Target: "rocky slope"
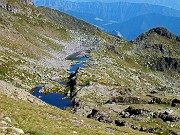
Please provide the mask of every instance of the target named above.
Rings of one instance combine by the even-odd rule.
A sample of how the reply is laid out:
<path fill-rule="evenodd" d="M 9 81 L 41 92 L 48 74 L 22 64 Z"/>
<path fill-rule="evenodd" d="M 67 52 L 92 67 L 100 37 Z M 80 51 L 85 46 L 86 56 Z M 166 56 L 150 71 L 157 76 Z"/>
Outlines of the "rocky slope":
<path fill-rule="evenodd" d="M 53 18 L 48 18 L 44 15 L 40 13 L 42 9 L 37 9 L 31 2 L 27 1 L 2 1 L 1 4 L 0 33 L 1 40 L 0 41 L 1 47 L 0 45 L 1 60 L 0 75 L 1 79 L 8 81 L 12 83 L 17 86 L 24 88 L 28 90 L 34 86 L 41 83 L 45 83 L 49 81 L 49 80 L 58 79 L 60 80 L 65 72 L 68 68 L 70 64 L 69 62 L 65 61 L 66 57 L 71 54 L 81 50 L 86 50 L 94 48 L 100 44 L 100 38 L 93 34 L 97 33 L 91 33 L 83 32 L 90 30 L 96 30 L 98 35 L 99 32 L 96 27 L 87 24 L 72 17 L 65 14 L 59 12 L 59 15 L 61 15 L 61 23 L 54 22 Z M 73 28 L 72 25 L 66 26 L 68 20 L 74 22 Z M 84 31 L 79 28 L 84 24 Z M 55 16 L 56 14 L 55 10 L 51 17 Z M 85 44 L 87 40 L 88 44 Z M 53 10 L 48 10 L 51 12 Z M 44 11 L 46 10 L 44 7 Z"/>
<path fill-rule="evenodd" d="M 121 38 L 114 37 L 103 32 L 96 27 L 73 17 L 52 9 L 41 7 L 35 7 L 31 1 L 13 0 L 5 0 L 1 3 L 0 20 L 0 93 L 0 133 L 5 134 L 89 134 L 147 134 L 151 133 L 158 134 L 179 134 L 179 113 L 179 80 L 179 38 L 163 28 L 157 28 L 143 34 L 133 41 L 129 42 Z M 74 97 L 74 108 L 70 108 L 64 111 L 48 105 L 39 100 L 28 93 L 35 86 L 41 84 L 53 84 L 53 79 L 58 81 L 68 76 L 66 71 L 71 63 L 65 59 L 68 55 L 81 51 L 87 51 L 91 59 L 84 69 L 80 69 L 77 74 L 77 78 L 76 93 Z M 52 87 L 53 90 L 61 91 L 58 87 Z M 5 9 L 4 5 L 9 6 Z M 92 118 L 93 120 L 84 117 Z"/>
<path fill-rule="evenodd" d="M 159 134 L 180 134 L 180 112 L 179 108 L 180 98 L 180 76 L 179 72 L 180 66 L 179 60 L 180 53 L 178 49 L 180 45 L 179 38 L 164 28 L 160 27 L 159 28 L 155 28 L 139 36 L 136 40 L 129 42 L 118 39 L 107 42 L 107 45 L 102 47 L 102 48 L 91 53 L 92 60 L 91 60 L 87 69 L 83 69 L 78 75 L 78 83 L 75 107 L 73 112 L 79 115 L 94 119 L 102 122 L 109 123 L 119 126 L 127 127 L 144 132 Z"/>
<path fill-rule="evenodd" d="M 111 134 L 144 134 L 127 128 L 121 128 L 98 122 L 74 115 L 54 107 L 49 106 L 33 96 L 29 92 L 34 86 L 41 84 L 47 84 L 52 83 L 52 80 L 59 80 L 64 77 L 66 77 L 66 71 L 71 62 L 64 60 L 67 56 L 75 52 L 95 48 L 103 42 L 100 35 L 106 35 L 93 26 L 62 13 L 44 8 L 37 9 L 31 1 L 23 0 L 4 0 L 0 2 L 0 79 L 0 134 L 4 135 L 17 134 L 54 134 L 52 135 L 67 134 Z M 65 24 L 68 20 L 74 22 L 74 27 Z M 49 17 L 56 17 L 56 13 L 61 16 L 61 21 Z M 52 13 L 46 16 L 40 12 L 45 10 L 47 14 Z M 88 33 L 89 29 L 93 32 Z M 84 24 L 84 28 L 80 26 Z M 89 44 L 83 44 L 87 42 Z"/>

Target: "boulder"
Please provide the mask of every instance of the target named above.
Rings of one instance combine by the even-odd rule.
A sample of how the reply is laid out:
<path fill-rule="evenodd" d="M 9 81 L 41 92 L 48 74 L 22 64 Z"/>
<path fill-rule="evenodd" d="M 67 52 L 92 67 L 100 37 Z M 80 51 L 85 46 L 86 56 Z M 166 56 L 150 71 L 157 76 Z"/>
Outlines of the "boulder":
<path fill-rule="evenodd" d="M 178 122 L 180 119 L 179 117 L 172 115 L 168 115 L 165 113 L 161 113 L 159 114 L 159 118 L 161 118 L 164 122 L 168 121 L 173 122 Z"/>
<path fill-rule="evenodd" d="M 113 123 L 112 122 L 106 113 L 102 111 L 95 109 L 93 109 L 91 113 L 91 114 L 88 115 L 87 118 L 91 118 L 97 120 L 101 122 L 109 123 Z"/>
<path fill-rule="evenodd" d="M 180 106 L 180 100 L 178 99 L 173 99 L 172 102 L 171 106 L 175 107 L 176 106 Z"/>
<path fill-rule="evenodd" d="M 24 131 L 21 129 L 13 127 L 12 130 L 17 133 L 20 134 L 24 134 Z"/>
<path fill-rule="evenodd" d="M 164 114 L 169 115 L 173 113 L 173 110 L 171 109 L 169 109 L 164 112 L 166 113 Z"/>

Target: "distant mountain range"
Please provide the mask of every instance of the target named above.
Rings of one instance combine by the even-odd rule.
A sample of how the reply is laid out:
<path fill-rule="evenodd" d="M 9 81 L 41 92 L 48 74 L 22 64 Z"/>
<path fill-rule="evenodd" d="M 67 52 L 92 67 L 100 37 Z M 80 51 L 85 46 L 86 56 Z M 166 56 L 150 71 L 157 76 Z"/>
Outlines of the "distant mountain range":
<path fill-rule="evenodd" d="M 115 2 L 116 0 L 110 3 L 106 3 L 109 1 L 101 2 L 76 2 L 61 0 L 52 1 L 48 0 L 34 0 L 37 6 L 45 6 L 60 10 L 64 12 L 86 21 L 99 27 L 105 31 L 113 34 L 115 33 L 114 31 L 118 32 L 116 33 L 121 33 L 123 37 L 129 40 L 135 39 L 135 37 L 141 33 L 146 31 L 151 28 L 155 27 L 162 26 L 166 27 L 173 32 L 178 35 L 180 35 L 180 10 L 178 10 L 162 6 L 156 5 L 152 5 L 145 3 L 140 3 L 140 1 L 134 0 L 135 1 L 129 0 L 127 1 L 132 2 L 139 2 L 139 3 L 117 2 Z M 164 5 L 168 4 L 168 2 L 163 1 L 162 4 Z M 159 3 L 159 0 L 156 0 L 157 4 Z M 155 1 L 151 1 L 151 3 L 155 3 Z M 175 3 L 176 1 L 175 0 L 171 3 Z M 178 4 L 180 2 L 177 2 L 177 6 Z"/>
<path fill-rule="evenodd" d="M 122 1 L 123 2 L 139 3 L 146 3 L 155 5 L 159 5 L 168 7 L 173 8 L 179 10 L 180 10 L 180 1 L 178 0 L 69 0 L 67 1 L 80 2 L 97 2 L 97 1 L 109 3 Z M 34 0 L 37 1 L 39 0 Z M 43 0 L 45 1 L 47 0 Z"/>
<path fill-rule="evenodd" d="M 107 28 L 104 29 L 109 29 L 110 33 L 116 35 L 119 35 L 115 33 L 115 34 L 112 32 L 115 30 L 122 33 L 125 38 L 129 40 L 134 39 L 139 35 L 144 32 L 149 30 L 150 29 L 154 27 L 161 26 L 165 27 L 173 31 L 173 33 L 176 33 L 180 35 L 180 17 L 173 17 L 165 16 L 158 14 L 145 14 L 147 15 L 143 15 L 135 17 L 129 20 L 122 23 L 119 23 L 108 25 Z"/>

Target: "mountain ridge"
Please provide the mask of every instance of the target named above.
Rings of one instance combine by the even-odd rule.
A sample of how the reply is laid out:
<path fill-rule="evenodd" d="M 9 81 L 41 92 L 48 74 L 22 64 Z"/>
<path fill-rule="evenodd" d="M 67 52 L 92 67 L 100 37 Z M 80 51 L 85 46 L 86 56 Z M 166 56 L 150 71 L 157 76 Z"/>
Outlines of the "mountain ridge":
<path fill-rule="evenodd" d="M 146 3 L 155 5 L 159 5 L 168 7 L 173 8 L 179 10 L 180 10 L 179 6 L 180 4 L 178 0 L 171 0 L 170 2 L 167 0 L 151 0 L 153 1 L 145 0 L 110 0 L 112 1 L 106 0 L 79 0 L 77 1 L 80 2 L 84 2 L 82 1 L 87 2 L 93 2 L 98 1 L 110 3 L 111 2 L 116 2 L 120 1 L 134 3 Z M 78 0 L 76 0 L 70 0 L 74 2 Z M 39 0 L 34 0 L 37 1 Z"/>
<path fill-rule="evenodd" d="M 171 30 L 172 32 L 178 34 L 176 35 L 180 35 L 179 30 L 180 18 L 178 17 L 173 17 L 163 16 L 159 14 L 146 14 L 148 15 L 143 15 L 135 17 L 127 21 L 122 23 L 112 24 L 111 25 L 109 31 L 111 31 L 115 29 L 118 31 L 121 31 L 122 35 L 123 35 L 129 40 L 133 40 L 140 34 L 154 27 L 158 27 L 160 26 L 165 27 Z M 108 27 L 107 25 L 106 27 Z"/>
<path fill-rule="evenodd" d="M 84 20 L 88 22 L 97 26 L 107 32 L 110 32 L 115 30 L 120 32 L 121 34 L 125 36 L 123 37 L 129 40 L 135 39 L 139 34 L 148 30 L 154 27 L 162 26 L 167 27 L 176 34 L 179 34 L 178 27 L 179 17 L 180 11 L 165 7 L 162 6 L 137 3 L 115 2 L 117 3 L 89 2 L 76 2 L 60 1 L 54 2 L 48 1 L 50 2 L 44 3 L 45 6 L 48 6 L 48 3 L 51 8 L 54 8 L 67 13 Z M 173 21 L 177 24 L 175 25 L 168 25 L 167 22 L 173 23 L 167 20 L 174 19 Z M 135 22 L 141 30 L 140 31 L 132 24 L 134 22 Z M 39 2 L 39 5 L 44 5 L 43 4 L 42 0 L 40 4 Z M 149 19 L 150 18 L 155 18 L 155 21 L 151 21 L 154 19 Z M 132 20 L 131 25 L 130 23 L 131 19 Z M 126 26 L 128 30 L 126 32 Z M 150 16 L 148 19 L 148 14 Z M 128 31 L 133 31 L 129 33 Z M 141 18 L 141 23 L 140 20 L 140 16 Z M 135 31 L 135 34 L 132 32 Z M 136 33 L 136 31 L 139 31 L 139 32 Z M 148 23 L 147 25 L 146 27 L 146 23 Z M 121 25 L 123 25 L 122 29 Z M 101 21 L 99 21 L 100 18 Z M 166 17 L 168 16 L 169 18 Z M 160 18 L 162 19 L 157 19 Z M 161 25 L 164 24 L 166 25 Z"/>
<path fill-rule="evenodd" d="M 122 38 L 110 35 L 102 31 L 98 28 L 59 11 L 43 7 L 36 7 L 32 5 L 20 4 L 18 0 L 13 0 L 12 6 L 16 5 L 21 9 L 20 12 L 15 13 L 3 8 L 0 13 L 0 94 L 0 133 L 5 134 L 66 134 L 83 134 L 91 135 L 94 134 L 118 134 L 142 135 L 149 134 L 179 134 L 180 124 L 179 95 L 180 74 L 179 41 L 176 40 L 177 37 L 167 30 L 163 28 L 156 28 L 147 32 L 142 38 L 130 42 Z M 33 88 L 40 85 L 44 85 L 43 93 L 69 93 L 66 95 L 74 95 L 73 100 L 74 106 L 65 110 L 61 110 L 51 106 L 43 102 L 29 93 Z M 73 54 L 78 54 L 84 50 L 88 50 L 88 54 L 81 55 L 90 59 L 85 66 L 69 76 L 68 69 L 70 65 L 75 65 L 74 61 L 66 60 L 67 57 Z M 75 83 L 74 90 L 56 82 L 64 81 L 68 84 L 70 76 L 73 76 Z"/>

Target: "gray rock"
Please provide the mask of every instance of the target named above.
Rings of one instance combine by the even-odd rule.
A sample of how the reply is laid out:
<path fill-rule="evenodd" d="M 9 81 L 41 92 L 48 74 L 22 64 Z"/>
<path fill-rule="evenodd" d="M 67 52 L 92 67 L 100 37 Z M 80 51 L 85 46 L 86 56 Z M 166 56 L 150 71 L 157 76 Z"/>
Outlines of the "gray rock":
<path fill-rule="evenodd" d="M 126 122 L 127 121 L 115 120 L 115 125 L 118 126 L 126 126 L 127 125 Z"/>
<path fill-rule="evenodd" d="M 17 133 L 20 134 L 24 134 L 24 131 L 21 129 L 13 127 L 12 130 Z"/>
<path fill-rule="evenodd" d="M 4 121 L 0 121 L 0 127 L 2 125 L 3 126 L 7 126 L 8 124 L 8 123 Z"/>
<path fill-rule="evenodd" d="M 180 119 L 179 117 L 172 115 L 168 115 L 164 113 L 160 113 L 159 115 L 159 119 L 160 117 L 164 122 L 168 121 L 173 122 L 178 122 Z"/>
<path fill-rule="evenodd" d="M 12 122 L 10 118 L 8 117 L 4 117 L 4 118 L 6 121 L 11 123 Z"/>
<path fill-rule="evenodd" d="M 176 106 L 180 106 L 180 99 L 173 99 L 172 102 L 171 106 L 175 107 Z"/>
<path fill-rule="evenodd" d="M 121 117 L 128 118 L 130 117 L 130 113 L 129 112 L 125 112 L 125 114 Z"/>
<path fill-rule="evenodd" d="M 173 110 L 171 109 L 169 109 L 165 111 L 165 114 L 169 115 L 173 113 Z"/>

